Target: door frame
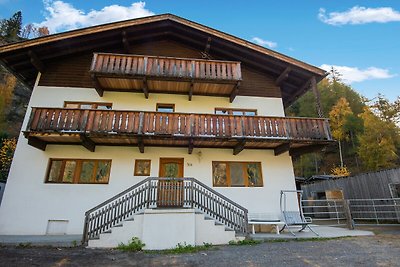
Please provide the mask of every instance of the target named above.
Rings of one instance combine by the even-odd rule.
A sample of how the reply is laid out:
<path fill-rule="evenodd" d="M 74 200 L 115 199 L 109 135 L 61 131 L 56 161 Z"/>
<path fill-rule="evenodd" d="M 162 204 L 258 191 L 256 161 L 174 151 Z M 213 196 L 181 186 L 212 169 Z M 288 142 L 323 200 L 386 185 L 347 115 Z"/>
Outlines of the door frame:
<path fill-rule="evenodd" d="M 163 163 L 178 163 L 179 168 L 178 172 L 178 176 L 180 172 L 182 177 L 176 177 L 172 177 L 173 181 L 165 180 L 159 180 L 157 187 L 157 207 L 166 208 L 183 208 L 184 192 L 184 188 L 183 179 L 179 179 L 184 177 L 184 158 L 160 158 L 159 173 L 159 177 L 163 177 L 161 171 L 162 173 L 162 167 Z M 175 178 L 179 178 L 176 181 Z"/>
<path fill-rule="evenodd" d="M 181 177 L 173 177 L 176 178 L 183 178 L 184 176 L 184 158 L 166 157 L 161 158 L 160 156 L 159 163 L 159 177 L 163 177 L 161 176 L 162 168 L 162 164 L 166 162 L 164 161 L 176 162 L 181 164 L 178 165 L 182 167 L 181 168 L 180 170 L 182 174 Z M 178 172 L 179 174 L 179 171 Z"/>

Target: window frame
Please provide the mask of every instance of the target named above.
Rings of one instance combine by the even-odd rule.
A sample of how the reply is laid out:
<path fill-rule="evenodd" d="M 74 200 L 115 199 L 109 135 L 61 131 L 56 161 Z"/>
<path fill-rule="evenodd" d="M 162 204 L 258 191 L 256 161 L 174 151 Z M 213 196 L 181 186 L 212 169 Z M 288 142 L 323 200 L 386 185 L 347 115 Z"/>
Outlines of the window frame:
<path fill-rule="evenodd" d="M 150 176 L 151 172 L 151 160 L 149 159 L 135 159 L 134 172 L 134 176 Z M 149 166 L 148 174 L 142 173 L 144 174 L 139 174 L 138 171 L 138 164 L 141 162 L 148 162 Z"/>
<path fill-rule="evenodd" d="M 156 106 L 156 112 L 172 113 L 176 112 L 175 111 L 175 104 L 169 103 L 157 103 Z M 161 107 L 166 108 L 172 108 L 172 112 L 164 111 L 159 111 L 157 110 Z"/>
<path fill-rule="evenodd" d="M 65 158 L 50 158 L 48 164 L 45 179 L 45 183 L 52 184 L 108 184 L 110 179 L 112 163 L 112 159 L 87 159 Z M 108 162 L 110 166 L 109 168 L 109 172 L 107 176 L 107 180 L 103 182 L 95 182 L 95 178 L 98 168 L 99 162 Z M 82 168 L 83 162 L 95 162 L 94 168 L 92 172 L 92 176 L 89 182 L 81 182 L 80 179 L 82 172 Z M 63 178 L 65 167 L 67 161 L 75 161 L 76 165 L 73 177 L 72 182 L 63 182 Z M 61 165 L 57 181 L 49 181 L 52 164 L 55 161 L 61 161 Z"/>
<path fill-rule="evenodd" d="M 214 110 L 214 114 L 219 115 L 234 115 L 233 113 L 233 112 L 237 111 L 245 113 L 246 112 L 252 112 L 256 113 L 253 115 L 257 117 L 258 113 L 257 109 L 253 109 L 235 108 L 226 108 L 216 107 Z M 217 111 L 226 111 L 229 113 L 225 114 L 217 114 Z M 248 115 L 242 114 L 244 115 L 235 115 L 236 116 L 252 116 L 252 115 Z"/>
<path fill-rule="evenodd" d="M 262 163 L 257 161 L 212 161 L 212 181 L 213 187 L 222 187 L 243 188 L 259 188 L 264 187 L 264 183 L 262 169 Z M 252 186 L 253 185 L 249 185 L 249 179 L 244 179 L 244 185 L 232 185 L 231 176 L 230 163 L 237 163 L 242 164 L 242 169 L 244 174 L 247 170 L 247 165 L 250 164 L 258 164 L 259 168 L 261 184 Z M 226 181 L 227 181 L 226 185 L 216 185 L 214 182 L 214 164 L 217 163 L 222 163 L 226 164 Z"/>
<path fill-rule="evenodd" d="M 84 105 L 91 105 L 91 108 L 89 109 L 98 109 L 98 106 L 111 106 L 109 107 L 111 108 L 106 110 L 111 110 L 113 106 L 113 104 L 108 102 L 99 102 L 81 101 L 64 101 L 64 108 L 70 108 L 66 106 L 69 104 L 75 104 L 80 106 L 74 109 L 81 109 L 81 106 Z"/>

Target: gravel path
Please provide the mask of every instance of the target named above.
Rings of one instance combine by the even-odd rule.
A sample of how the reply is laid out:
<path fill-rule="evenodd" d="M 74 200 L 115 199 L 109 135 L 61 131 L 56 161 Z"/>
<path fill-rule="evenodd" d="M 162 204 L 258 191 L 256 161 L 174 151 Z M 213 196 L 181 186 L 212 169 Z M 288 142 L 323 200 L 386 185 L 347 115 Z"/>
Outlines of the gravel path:
<path fill-rule="evenodd" d="M 267 242 L 250 246 L 218 246 L 205 251 L 189 254 L 166 255 L 158 253 L 130 252 L 122 252 L 117 250 L 87 249 L 79 247 L 73 248 L 57 248 L 35 247 L 22 248 L 13 246 L 5 246 L 0 248 L 0 266 L 227 266 L 231 267 L 236 266 L 325 266 L 400 266 L 400 234 L 381 234 L 376 236 L 349 238 L 331 240 L 309 241 Z"/>

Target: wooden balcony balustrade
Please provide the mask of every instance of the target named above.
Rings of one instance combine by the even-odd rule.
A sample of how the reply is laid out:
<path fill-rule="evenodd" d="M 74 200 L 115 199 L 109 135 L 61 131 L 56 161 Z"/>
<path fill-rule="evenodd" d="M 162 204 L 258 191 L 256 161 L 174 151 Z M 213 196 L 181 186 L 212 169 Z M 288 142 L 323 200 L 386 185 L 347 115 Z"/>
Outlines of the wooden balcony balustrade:
<path fill-rule="evenodd" d="M 165 146 L 188 147 L 190 154 L 194 147 L 208 147 L 233 148 L 236 155 L 245 148 L 262 149 L 275 149 L 275 154 L 279 154 L 289 150 L 324 145 L 332 141 L 328 120 L 315 118 L 298 118 L 202 114 L 149 112 L 139 111 L 116 110 L 73 109 L 65 108 L 32 108 L 32 113 L 25 134 L 30 144 L 44 150 L 47 144 L 82 144 L 90 150 L 94 151 L 95 145 L 136 145 L 143 152 L 145 146 Z"/>
<path fill-rule="evenodd" d="M 196 59 L 153 56 L 98 53 L 94 53 L 90 72 L 94 80 L 95 88 L 101 96 L 104 90 L 121 91 L 143 92 L 147 99 L 149 92 L 162 93 L 169 93 L 188 94 L 191 101 L 192 95 L 207 95 L 226 96 L 231 97 L 232 102 L 236 95 L 241 78 L 241 69 L 240 62 Z"/>

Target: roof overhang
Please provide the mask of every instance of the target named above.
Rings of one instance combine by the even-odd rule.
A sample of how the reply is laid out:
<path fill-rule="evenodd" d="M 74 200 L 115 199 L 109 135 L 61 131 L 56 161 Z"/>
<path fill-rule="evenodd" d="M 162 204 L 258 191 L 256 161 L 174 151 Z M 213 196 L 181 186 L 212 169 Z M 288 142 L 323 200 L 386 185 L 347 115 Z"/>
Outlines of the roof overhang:
<path fill-rule="evenodd" d="M 108 48 L 117 46 L 123 47 L 124 39 L 130 43 L 146 42 L 159 39 L 169 38 L 189 45 L 203 51 L 210 37 L 211 43 L 209 52 L 212 56 L 224 58 L 230 60 L 241 61 L 243 65 L 250 67 L 275 77 L 277 84 L 281 87 L 283 100 L 286 107 L 308 90 L 311 79 L 315 77 L 318 82 L 326 76 L 326 72 L 319 68 L 250 42 L 208 27 L 171 14 L 158 15 L 101 25 L 62 33 L 51 35 L 16 43 L 0 46 L 0 60 L 2 64 L 19 78 L 23 82 L 29 86 L 33 86 L 38 70 L 45 67 L 47 61 L 90 51 L 99 51 L 103 48 Z"/>

